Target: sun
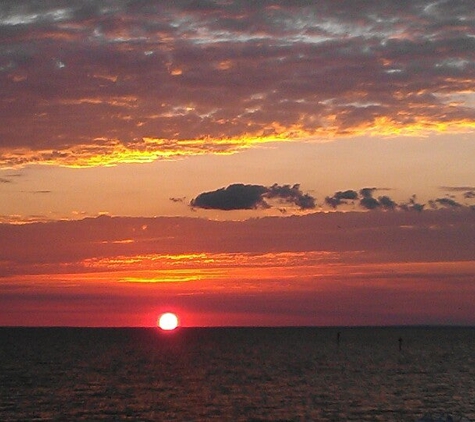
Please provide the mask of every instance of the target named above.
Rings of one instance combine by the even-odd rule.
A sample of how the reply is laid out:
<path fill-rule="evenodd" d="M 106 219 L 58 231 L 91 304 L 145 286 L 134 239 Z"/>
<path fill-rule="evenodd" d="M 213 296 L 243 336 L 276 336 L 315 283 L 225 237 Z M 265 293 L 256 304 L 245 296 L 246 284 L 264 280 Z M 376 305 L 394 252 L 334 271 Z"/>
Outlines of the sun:
<path fill-rule="evenodd" d="M 160 316 L 158 320 L 158 325 L 162 330 L 169 331 L 173 330 L 177 328 L 179 323 L 177 315 L 173 313 L 168 312 L 161 315 Z"/>

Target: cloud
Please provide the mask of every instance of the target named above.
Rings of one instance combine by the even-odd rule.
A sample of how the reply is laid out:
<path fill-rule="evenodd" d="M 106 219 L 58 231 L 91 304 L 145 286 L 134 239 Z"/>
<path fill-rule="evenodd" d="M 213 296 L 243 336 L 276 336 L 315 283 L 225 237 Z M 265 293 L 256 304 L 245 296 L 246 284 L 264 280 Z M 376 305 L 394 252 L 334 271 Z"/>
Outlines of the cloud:
<path fill-rule="evenodd" d="M 34 194 L 48 194 L 52 192 L 51 190 L 35 190 L 33 191 L 21 191 L 24 192 Z"/>
<path fill-rule="evenodd" d="M 186 199 L 186 197 L 170 197 L 169 200 L 176 203 L 183 203 Z"/>
<path fill-rule="evenodd" d="M 194 208 L 229 210 L 245 210 L 261 208 L 271 208 L 270 200 L 277 199 L 279 204 L 294 205 L 302 210 L 315 208 L 315 199 L 308 194 L 304 194 L 300 189 L 300 185 L 281 185 L 275 184 L 269 187 L 260 185 L 232 184 L 225 188 L 199 194 L 196 198 L 191 200 L 190 205 Z"/>
<path fill-rule="evenodd" d="M 315 198 L 314 198 L 308 194 L 304 194 L 300 189 L 300 185 L 296 184 L 292 186 L 288 185 L 284 185 L 280 186 L 277 184 L 273 184 L 264 195 L 268 199 L 277 198 L 284 203 L 293 204 L 297 206 L 301 209 L 314 209 L 316 205 L 315 204 Z"/>
<path fill-rule="evenodd" d="M 222 254 L 223 263 L 227 258 L 227 254 L 240 253 L 258 254 L 284 252 L 297 252 L 303 254 L 292 261 L 304 265 L 306 252 L 315 251 L 321 254 L 324 259 L 327 254 L 336 263 L 343 253 L 347 262 L 354 260 L 380 262 L 443 260 L 459 261 L 466 260 L 473 261 L 473 254 L 475 238 L 475 213 L 465 206 L 454 212 L 450 209 L 431 210 L 420 213 L 386 212 L 353 212 L 313 213 L 291 217 L 250 219 L 243 221 L 214 221 L 206 219 L 175 217 L 135 218 L 101 216 L 75 221 L 62 221 L 22 224 L 0 224 L 0 276 L 29 274 L 89 272 L 106 270 L 119 271 L 127 268 L 157 271 L 155 255 L 162 255 L 161 261 L 169 262 L 166 268 L 174 267 L 173 255 L 180 255 L 182 266 L 193 262 L 197 256 L 205 253 Z M 206 256 L 201 260 L 206 267 Z M 447 242 L 456 238 L 458 242 Z"/>
<path fill-rule="evenodd" d="M 453 192 L 461 192 L 475 190 L 475 187 L 473 186 L 441 186 L 440 189 L 443 190 Z"/>
<path fill-rule="evenodd" d="M 405 203 L 398 204 L 400 208 L 406 211 L 414 211 L 421 212 L 424 210 L 425 204 L 418 203 L 416 195 L 415 194 L 411 196 L 411 198 Z"/>
<path fill-rule="evenodd" d="M 377 188 L 373 187 L 371 188 L 366 188 L 360 189 L 359 193 L 354 190 L 338 191 L 332 197 L 327 196 L 325 199 L 325 203 L 331 206 L 332 208 L 336 208 L 341 205 L 348 203 L 348 200 L 354 201 L 360 198 L 359 205 L 365 209 L 372 210 L 380 208 L 388 210 L 392 210 L 397 208 L 397 204 L 388 196 L 381 196 L 377 199 L 373 197 L 374 192 L 378 190 L 389 190 L 386 188 Z"/>
<path fill-rule="evenodd" d="M 399 204 L 387 195 L 383 195 L 376 198 L 373 196 L 376 191 L 381 191 L 392 190 L 388 188 L 367 187 L 359 190 L 359 192 L 353 190 L 339 191 L 334 194 L 325 198 L 325 203 L 335 209 L 342 205 L 347 205 L 349 200 L 354 201 L 359 199 L 359 206 L 364 209 L 369 210 L 403 210 L 408 211 L 412 210 L 419 211 L 423 211 L 424 205 L 416 202 L 416 197 L 414 194 L 407 202 L 399 203 Z"/>
<path fill-rule="evenodd" d="M 323 139 L 367 133 L 386 135 L 432 131 L 465 131 L 474 129 L 475 113 L 472 97 L 474 74 L 473 58 L 475 18 L 469 1 L 436 2 L 421 0 L 400 4 L 391 0 L 369 1 L 359 4 L 350 1 L 290 2 L 196 2 L 136 0 L 103 3 L 99 0 L 79 0 L 66 5 L 59 2 L 1 2 L 0 7 L 0 34 L 4 48 L 0 62 L 1 166 L 18 166 L 34 163 L 80 166 L 112 165 L 124 162 L 143 162 L 189 155 L 230 153 L 263 142 L 306 138 Z"/>
<path fill-rule="evenodd" d="M 190 205 L 195 208 L 228 210 L 253 209 L 261 207 L 265 208 L 267 205 L 263 198 L 263 194 L 268 190 L 264 186 L 254 185 L 234 184 L 224 188 L 222 188 L 215 191 L 205 192 L 200 194 L 190 202 Z"/>
<path fill-rule="evenodd" d="M 325 199 L 325 202 L 333 208 L 337 208 L 339 205 L 348 203 L 347 202 L 347 200 L 354 200 L 358 199 L 358 194 L 356 191 L 352 190 L 348 190 L 344 191 L 340 191 L 336 192 L 333 196 L 329 197 L 328 195 Z"/>
<path fill-rule="evenodd" d="M 445 191 L 452 192 L 463 193 L 463 198 L 466 199 L 474 199 L 475 197 L 475 187 L 473 186 L 441 186 L 440 189 Z"/>
<path fill-rule="evenodd" d="M 372 196 L 376 188 L 372 187 L 374 188 L 365 188 L 361 189 L 359 193 L 360 193 L 361 197 L 360 204 L 363 208 L 371 210 L 376 209 L 380 207 L 380 203 Z"/>
<path fill-rule="evenodd" d="M 462 205 L 454 200 L 450 198 L 438 198 L 432 201 L 431 200 L 431 204 L 438 204 L 444 207 L 451 208 L 458 208 L 462 207 Z"/>
<path fill-rule="evenodd" d="M 393 201 L 390 197 L 386 196 L 381 196 L 378 198 L 380 206 L 384 208 L 385 209 L 390 209 L 392 210 L 396 208 L 397 206 L 396 202 Z"/>
<path fill-rule="evenodd" d="M 371 197 L 364 197 L 360 200 L 360 204 L 363 208 L 371 210 L 376 209 L 380 207 L 380 204 L 375 198 Z"/>

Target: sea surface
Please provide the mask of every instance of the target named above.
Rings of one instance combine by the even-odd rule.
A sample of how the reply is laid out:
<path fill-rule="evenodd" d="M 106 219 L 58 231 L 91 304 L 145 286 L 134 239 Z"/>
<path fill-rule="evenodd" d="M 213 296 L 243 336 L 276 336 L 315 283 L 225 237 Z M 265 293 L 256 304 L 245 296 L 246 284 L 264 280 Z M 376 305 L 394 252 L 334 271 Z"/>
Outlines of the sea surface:
<path fill-rule="evenodd" d="M 167 333 L 158 329 L 36 328 L 4 328 L 0 329 L 0 421 L 211 421 L 449 421 L 475 421 L 475 328 L 183 328 Z"/>

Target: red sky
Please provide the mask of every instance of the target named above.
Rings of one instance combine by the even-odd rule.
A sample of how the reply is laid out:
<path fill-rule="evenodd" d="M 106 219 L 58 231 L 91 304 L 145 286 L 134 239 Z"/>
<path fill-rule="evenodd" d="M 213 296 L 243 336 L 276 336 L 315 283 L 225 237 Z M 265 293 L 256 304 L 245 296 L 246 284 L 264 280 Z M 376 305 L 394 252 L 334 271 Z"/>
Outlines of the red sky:
<path fill-rule="evenodd" d="M 0 325 L 153 326 L 160 311 L 177 311 L 183 325 L 306 325 L 475 324 L 475 166 L 475 14 L 472 5 L 463 0 L 402 2 L 389 0 L 351 1 L 179 1 L 125 0 L 103 1 L 21 0 L 0 5 Z"/>

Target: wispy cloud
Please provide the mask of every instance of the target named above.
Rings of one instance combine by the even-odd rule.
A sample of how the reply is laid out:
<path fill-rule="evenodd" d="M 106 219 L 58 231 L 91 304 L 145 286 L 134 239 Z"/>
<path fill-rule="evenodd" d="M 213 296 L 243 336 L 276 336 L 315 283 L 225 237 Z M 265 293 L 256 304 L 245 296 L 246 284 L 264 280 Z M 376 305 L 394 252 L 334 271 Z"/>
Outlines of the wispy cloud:
<path fill-rule="evenodd" d="M 42 163 L 76 166 L 113 165 L 122 162 L 141 162 L 187 155 L 235 152 L 261 142 L 283 139 L 313 138 L 317 139 L 366 133 L 386 135 L 427 131 L 457 131 L 473 129 L 475 125 L 475 18 L 472 5 L 462 0 L 435 2 L 424 0 L 400 3 L 387 0 L 356 3 L 351 1 L 291 2 L 200 2 L 139 0 L 109 2 L 80 0 L 73 3 L 26 1 L 0 4 L 0 90 L 1 139 L 0 165 L 9 166 Z"/>

